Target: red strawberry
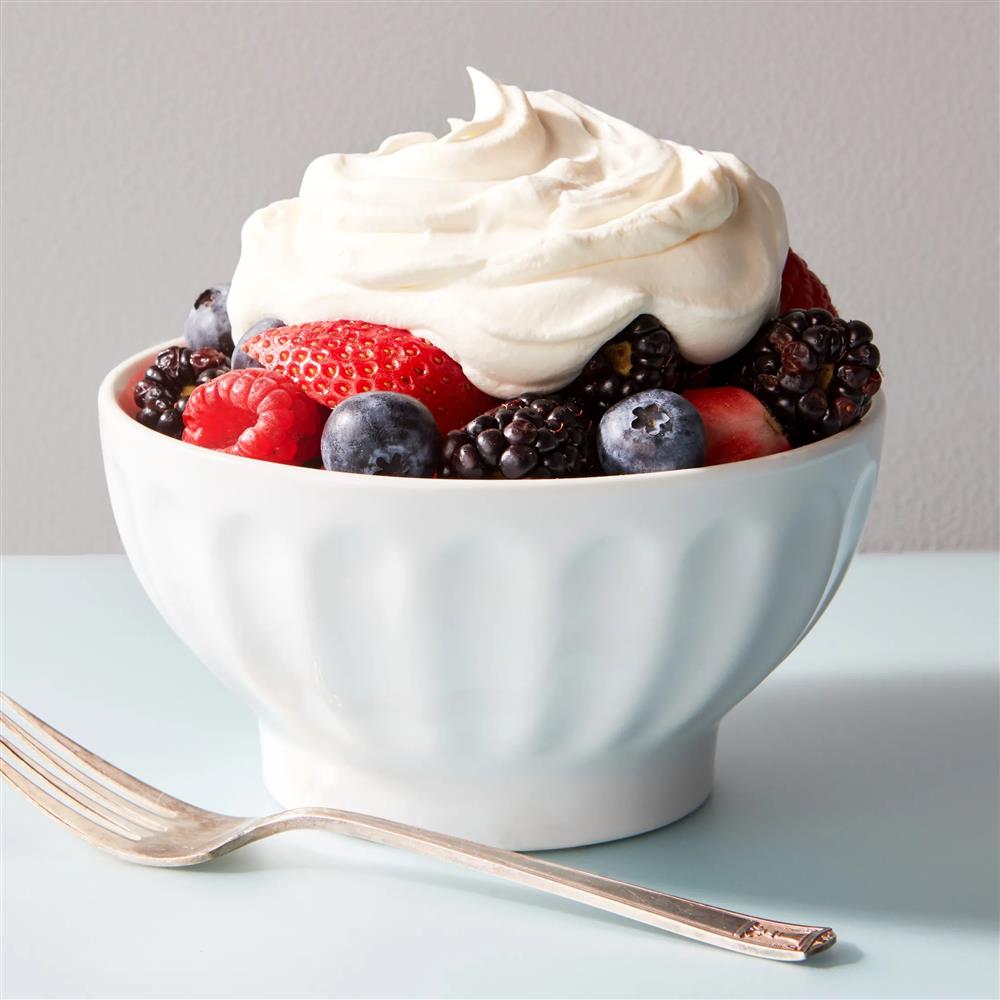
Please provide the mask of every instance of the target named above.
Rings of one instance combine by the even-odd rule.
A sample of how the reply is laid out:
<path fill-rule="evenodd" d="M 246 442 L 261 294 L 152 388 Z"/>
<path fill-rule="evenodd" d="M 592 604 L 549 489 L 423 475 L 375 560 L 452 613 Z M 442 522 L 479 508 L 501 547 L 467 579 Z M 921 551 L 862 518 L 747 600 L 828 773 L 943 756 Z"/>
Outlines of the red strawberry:
<path fill-rule="evenodd" d="M 449 432 L 496 404 L 467 379 L 458 363 L 422 338 L 415 337 L 409 331 L 352 320 L 339 320 L 270 329 L 248 340 L 242 348 L 267 369 L 290 376 L 308 396 L 331 409 L 347 398 L 370 389 L 402 393 L 418 399 L 430 409 L 443 433 Z"/>
<path fill-rule="evenodd" d="M 756 397 L 746 390 L 730 387 L 689 390 L 682 395 L 698 410 L 704 424 L 706 443 L 706 465 L 717 465 L 765 456 L 789 450 L 790 443 L 775 420 Z"/>
<path fill-rule="evenodd" d="M 793 251 L 789 249 L 782 276 L 780 314 L 797 309 L 823 308 L 835 316 L 839 315 L 832 303 L 828 290 L 823 283 L 809 268 L 805 261 Z"/>
<path fill-rule="evenodd" d="M 231 454 L 280 463 L 300 465 L 317 458 L 326 412 L 302 394 L 291 379 L 279 373 L 260 368 L 230 371 L 196 388 L 186 403 L 183 413 L 185 442 Z"/>

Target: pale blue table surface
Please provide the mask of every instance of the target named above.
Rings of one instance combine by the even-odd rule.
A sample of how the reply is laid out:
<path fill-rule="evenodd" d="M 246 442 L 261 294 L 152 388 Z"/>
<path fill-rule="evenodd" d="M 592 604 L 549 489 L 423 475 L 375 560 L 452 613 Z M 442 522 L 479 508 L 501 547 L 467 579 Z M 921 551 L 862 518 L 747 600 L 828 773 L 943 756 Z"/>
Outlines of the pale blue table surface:
<path fill-rule="evenodd" d="M 841 938 L 836 948 L 806 966 L 763 962 L 693 944 L 627 921 L 392 850 L 311 834 L 287 834 L 197 870 L 146 869 L 116 861 L 84 845 L 4 787 L 2 995 L 12 997 L 995 997 L 998 993 L 998 563 L 995 554 L 859 557 L 824 620 L 778 671 L 732 713 L 721 729 L 715 794 L 701 810 L 675 826 L 631 840 L 552 855 L 581 867 L 776 919 L 833 924 Z M 223 811 L 251 814 L 273 807 L 257 775 L 256 729 L 249 711 L 214 680 L 161 622 L 122 557 L 10 558 L 3 563 L 3 686 L 10 694 L 96 751 L 170 792 Z"/>

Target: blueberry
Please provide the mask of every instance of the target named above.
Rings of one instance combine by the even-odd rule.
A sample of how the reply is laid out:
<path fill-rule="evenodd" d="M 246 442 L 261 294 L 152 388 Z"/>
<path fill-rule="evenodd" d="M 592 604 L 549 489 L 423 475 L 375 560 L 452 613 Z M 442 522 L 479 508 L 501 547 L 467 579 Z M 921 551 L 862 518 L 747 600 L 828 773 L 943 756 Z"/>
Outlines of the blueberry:
<path fill-rule="evenodd" d="M 255 360 L 242 349 L 242 345 L 251 338 L 267 330 L 285 327 L 285 323 L 278 319 L 269 317 L 260 320 L 249 328 L 240 338 L 232 354 L 231 369 L 262 368 L 262 364 Z"/>
<path fill-rule="evenodd" d="M 609 474 L 627 474 L 673 470 L 701 466 L 705 458 L 705 433 L 701 418 L 694 406 L 677 393 L 659 389 L 651 389 L 623 399 L 607 410 L 600 422 L 598 430 L 598 456 L 602 469 Z"/>
<path fill-rule="evenodd" d="M 219 285 L 207 289 L 198 296 L 187 317 L 185 328 L 185 338 L 189 347 L 193 350 L 204 348 L 212 348 L 230 357 L 234 348 L 230 323 L 227 311 L 227 299 L 230 285 Z"/>
<path fill-rule="evenodd" d="M 440 447 L 440 434 L 432 414 L 424 404 L 409 396 L 393 392 L 371 391 L 350 397 L 335 407 L 327 420 L 321 439 L 321 452 L 324 467 L 328 470 L 376 475 L 415 477 L 432 477 L 436 469 Z"/>

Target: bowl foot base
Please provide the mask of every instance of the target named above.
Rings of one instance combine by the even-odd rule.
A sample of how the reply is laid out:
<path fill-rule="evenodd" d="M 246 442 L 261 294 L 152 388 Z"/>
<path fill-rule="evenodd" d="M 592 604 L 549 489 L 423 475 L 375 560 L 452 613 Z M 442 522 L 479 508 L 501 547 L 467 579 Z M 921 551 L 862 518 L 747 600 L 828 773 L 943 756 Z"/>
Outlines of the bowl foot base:
<path fill-rule="evenodd" d="M 702 804 L 711 792 L 716 740 L 715 728 L 682 744 L 669 744 L 654 754 L 624 758 L 603 766 L 589 765 L 574 768 L 545 765 L 511 774 L 483 767 L 463 773 L 425 767 L 404 774 L 357 768 L 297 745 L 269 728 L 261 727 L 263 777 L 268 790 L 284 807 L 325 806 L 375 815 L 513 850 L 543 850 L 579 846 L 624 838 L 653 830 L 682 818 Z"/>

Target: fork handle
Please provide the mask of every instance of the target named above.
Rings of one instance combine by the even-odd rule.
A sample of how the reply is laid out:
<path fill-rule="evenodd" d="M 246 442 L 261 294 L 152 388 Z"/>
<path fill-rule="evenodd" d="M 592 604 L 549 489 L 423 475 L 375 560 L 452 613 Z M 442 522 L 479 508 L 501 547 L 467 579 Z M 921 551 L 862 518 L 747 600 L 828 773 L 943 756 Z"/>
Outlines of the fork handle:
<path fill-rule="evenodd" d="M 778 922 L 728 910 L 517 853 L 367 815 L 325 808 L 298 808 L 253 822 L 229 849 L 288 829 L 321 829 L 439 859 L 572 900 L 686 937 L 751 956 L 787 961 L 801 961 L 832 946 L 837 939 L 831 928 Z"/>

